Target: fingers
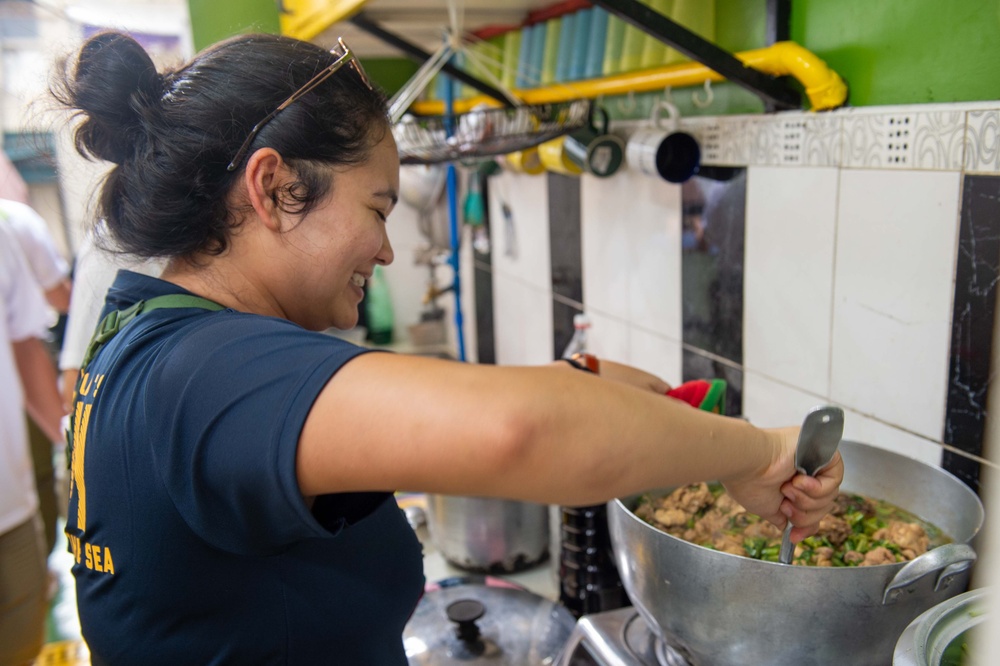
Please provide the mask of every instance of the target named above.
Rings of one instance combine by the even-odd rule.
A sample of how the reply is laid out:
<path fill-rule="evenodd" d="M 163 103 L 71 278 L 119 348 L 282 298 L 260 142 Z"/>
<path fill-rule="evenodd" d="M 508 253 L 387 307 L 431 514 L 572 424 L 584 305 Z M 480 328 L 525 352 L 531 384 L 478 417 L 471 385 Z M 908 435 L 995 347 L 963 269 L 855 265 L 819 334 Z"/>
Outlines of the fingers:
<path fill-rule="evenodd" d="M 638 388 L 652 391 L 661 395 L 666 393 L 671 388 L 668 384 L 657 376 L 634 367 L 602 359 L 600 373 L 602 377 L 630 385 Z"/>
<path fill-rule="evenodd" d="M 799 474 L 781 486 L 781 491 L 784 496 L 780 510 L 784 517 L 791 521 L 793 528 L 791 534 L 792 542 L 797 542 L 816 532 L 820 521 L 832 508 L 836 499 L 843 476 L 843 462 L 838 452 L 830 464 L 815 477 Z"/>

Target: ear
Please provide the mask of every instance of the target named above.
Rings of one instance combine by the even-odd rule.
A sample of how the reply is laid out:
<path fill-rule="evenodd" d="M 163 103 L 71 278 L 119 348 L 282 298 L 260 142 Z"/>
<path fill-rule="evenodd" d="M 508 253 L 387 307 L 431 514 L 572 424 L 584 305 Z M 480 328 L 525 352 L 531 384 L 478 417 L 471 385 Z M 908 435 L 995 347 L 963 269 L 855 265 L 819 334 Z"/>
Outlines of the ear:
<path fill-rule="evenodd" d="M 248 159 L 244 174 L 244 181 L 249 201 L 261 222 L 270 230 L 278 232 L 282 231 L 283 213 L 278 205 L 278 191 L 294 179 L 294 174 L 284 162 L 280 154 L 272 148 L 263 148 L 254 152 Z"/>

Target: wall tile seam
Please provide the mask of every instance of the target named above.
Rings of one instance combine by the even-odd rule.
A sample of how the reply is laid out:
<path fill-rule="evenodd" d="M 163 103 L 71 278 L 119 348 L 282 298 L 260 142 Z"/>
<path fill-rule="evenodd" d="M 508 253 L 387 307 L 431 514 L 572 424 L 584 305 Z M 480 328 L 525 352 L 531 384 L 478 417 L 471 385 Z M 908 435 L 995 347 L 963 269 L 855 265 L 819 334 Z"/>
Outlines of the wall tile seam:
<path fill-rule="evenodd" d="M 498 276 L 507 278 L 520 284 L 529 287 L 533 290 L 539 292 L 551 293 L 551 284 L 544 287 L 539 285 L 538 281 L 523 277 L 518 271 L 512 271 L 494 264 L 490 270 L 494 277 Z"/>
<path fill-rule="evenodd" d="M 945 442 L 927 436 L 877 416 L 872 413 L 865 412 L 851 406 L 836 402 L 828 396 L 821 395 L 806 388 L 792 384 L 786 381 L 747 366 L 741 368 L 746 376 L 756 376 L 814 398 L 825 403 L 837 405 L 849 412 L 924 441 L 941 447 L 942 449 L 976 462 L 1000 470 L 1000 463 L 995 463 L 976 455 L 968 453 Z M 716 357 L 712 360 L 727 361 L 706 352 L 703 356 Z M 685 344 L 684 348 L 697 354 L 697 349 Z M 732 366 L 732 362 L 727 363 Z"/>

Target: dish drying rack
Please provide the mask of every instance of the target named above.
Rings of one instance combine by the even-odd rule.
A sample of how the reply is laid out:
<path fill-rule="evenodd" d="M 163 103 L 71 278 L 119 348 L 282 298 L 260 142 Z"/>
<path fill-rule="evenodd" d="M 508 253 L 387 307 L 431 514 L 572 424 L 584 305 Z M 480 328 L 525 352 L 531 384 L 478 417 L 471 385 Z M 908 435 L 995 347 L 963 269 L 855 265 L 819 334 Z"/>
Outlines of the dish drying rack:
<path fill-rule="evenodd" d="M 591 108 L 591 99 L 578 99 L 565 102 L 534 105 L 520 105 L 510 108 L 483 108 L 452 116 L 404 116 L 392 127 L 402 164 L 433 164 L 454 161 L 468 161 L 506 154 L 526 149 L 580 128 L 587 124 Z"/>
<path fill-rule="evenodd" d="M 426 60 L 406 84 L 389 101 L 389 117 L 402 164 L 434 164 L 457 161 L 466 163 L 527 149 L 582 127 L 589 122 L 592 101 L 585 98 L 542 104 L 527 104 L 505 88 L 501 82 L 487 71 L 482 72 L 497 88 L 507 106 L 500 108 L 484 107 L 458 114 L 451 113 L 441 116 L 414 116 L 407 113 L 409 108 L 449 60 L 459 52 L 472 59 L 481 57 L 464 47 L 460 8 L 465 0 L 448 0 L 450 28 L 445 31 L 440 48 Z"/>

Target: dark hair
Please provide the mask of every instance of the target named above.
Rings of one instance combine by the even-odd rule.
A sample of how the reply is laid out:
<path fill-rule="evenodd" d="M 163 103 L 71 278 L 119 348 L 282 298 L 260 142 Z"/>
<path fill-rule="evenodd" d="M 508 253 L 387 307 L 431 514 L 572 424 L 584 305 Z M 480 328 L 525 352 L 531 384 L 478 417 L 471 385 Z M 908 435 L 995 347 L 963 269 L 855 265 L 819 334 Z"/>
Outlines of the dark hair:
<path fill-rule="evenodd" d="M 51 90 L 57 100 L 83 118 L 75 130 L 76 149 L 84 156 L 116 163 L 102 185 L 97 208 L 121 251 L 142 256 L 185 256 L 200 252 L 221 253 L 227 248 L 230 229 L 238 222 L 229 206 L 229 193 L 246 164 L 231 172 L 226 168 L 253 127 L 318 72 L 333 62 L 336 56 L 318 46 L 285 37 L 263 34 L 234 37 L 207 49 L 181 68 L 160 75 L 149 56 L 133 38 L 119 32 L 104 32 L 87 40 L 74 63 L 64 61 Z M 251 151 L 267 146 L 277 150 L 297 174 L 297 180 L 278 199 L 289 212 L 307 213 L 333 184 L 321 165 L 362 164 L 389 127 L 384 93 L 368 88 L 352 67 L 343 67 L 311 92 L 285 109 L 263 127 L 251 145 Z"/>

